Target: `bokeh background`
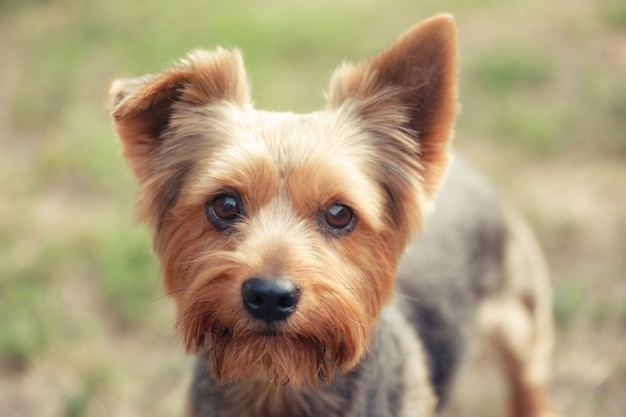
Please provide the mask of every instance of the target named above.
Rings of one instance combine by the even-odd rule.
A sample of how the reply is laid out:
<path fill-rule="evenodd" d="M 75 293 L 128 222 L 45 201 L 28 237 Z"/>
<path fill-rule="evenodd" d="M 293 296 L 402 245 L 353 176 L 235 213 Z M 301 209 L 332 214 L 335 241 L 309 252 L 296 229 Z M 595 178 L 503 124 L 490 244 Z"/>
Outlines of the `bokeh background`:
<path fill-rule="evenodd" d="M 361 60 L 384 46 L 414 23 L 442 10 L 456 14 L 460 34 L 462 111 L 457 126 L 456 148 L 491 178 L 501 193 L 529 219 L 546 250 L 553 275 L 558 333 L 551 392 L 564 417 L 623 417 L 626 404 L 626 8 L 624 0 L 426 0 L 164 1 L 0 0 L 0 416 L 180 416 L 190 363 L 172 329 L 173 305 L 161 293 L 158 271 L 145 228 L 132 220 L 134 185 L 120 156 L 107 108 L 107 89 L 113 78 L 159 71 L 194 47 L 238 46 L 244 53 L 258 108 L 304 111 L 320 108 L 331 71 L 344 59 Z M 476 363 L 466 369 L 448 416 L 501 416 L 503 386 L 479 347 Z"/>

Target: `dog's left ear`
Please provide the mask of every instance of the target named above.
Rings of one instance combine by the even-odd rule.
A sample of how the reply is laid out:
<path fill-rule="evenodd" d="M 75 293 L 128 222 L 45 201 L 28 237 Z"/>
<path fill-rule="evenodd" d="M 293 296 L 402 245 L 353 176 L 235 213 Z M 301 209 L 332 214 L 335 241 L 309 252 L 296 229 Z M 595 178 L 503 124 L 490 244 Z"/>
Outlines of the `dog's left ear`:
<path fill-rule="evenodd" d="M 377 139 L 377 148 L 381 155 L 381 171 L 386 177 L 381 182 L 397 205 L 401 201 L 411 201 L 408 193 L 415 194 L 415 187 L 422 198 L 431 199 L 438 188 L 445 172 L 448 159 L 448 143 L 451 136 L 457 109 L 457 39 L 454 19 L 449 15 L 438 15 L 413 27 L 388 48 L 372 59 L 356 65 L 345 64 L 336 71 L 331 81 L 328 98 L 331 108 L 350 112 L 362 121 L 360 125 Z"/>

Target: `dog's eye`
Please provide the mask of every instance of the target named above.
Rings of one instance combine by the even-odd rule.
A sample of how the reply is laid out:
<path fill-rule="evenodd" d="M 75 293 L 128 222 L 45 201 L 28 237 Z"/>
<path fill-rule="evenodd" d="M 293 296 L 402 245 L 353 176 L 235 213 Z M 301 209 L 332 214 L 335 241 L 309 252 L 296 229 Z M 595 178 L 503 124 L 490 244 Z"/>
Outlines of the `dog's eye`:
<path fill-rule="evenodd" d="M 242 212 L 241 202 L 236 196 L 228 194 L 222 194 L 217 196 L 212 200 L 206 204 L 205 209 L 207 217 L 212 224 L 218 228 L 223 229 L 227 227 L 241 216 Z"/>
<path fill-rule="evenodd" d="M 334 230 L 344 232 L 352 230 L 355 223 L 355 218 L 352 209 L 347 206 L 339 204 L 333 204 L 324 211 L 324 222 Z"/>

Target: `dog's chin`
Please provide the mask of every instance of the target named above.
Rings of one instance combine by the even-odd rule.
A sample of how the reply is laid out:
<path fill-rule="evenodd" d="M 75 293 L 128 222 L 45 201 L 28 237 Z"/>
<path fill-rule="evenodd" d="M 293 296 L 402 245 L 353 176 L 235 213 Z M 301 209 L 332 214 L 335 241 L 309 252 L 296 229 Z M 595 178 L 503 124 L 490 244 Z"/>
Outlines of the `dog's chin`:
<path fill-rule="evenodd" d="M 335 346 L 325 344 L 323 341 L 308 336 L 289 334 L 279 327 L 266 326 L 262 329 L 241 336 L 227 329 L 213 330 L 205 341 L 205 353 L 209 371 L 215 381 L 226 384 L 239 383 L 253 384 L 258 383 L 279 388 L 300 389 L 309 386 L 327 385 L 335 374 L 347 372 L 354 367 L 358 359 L 355 354 L 347 355 L 349 349 L 341 343 Z"/>

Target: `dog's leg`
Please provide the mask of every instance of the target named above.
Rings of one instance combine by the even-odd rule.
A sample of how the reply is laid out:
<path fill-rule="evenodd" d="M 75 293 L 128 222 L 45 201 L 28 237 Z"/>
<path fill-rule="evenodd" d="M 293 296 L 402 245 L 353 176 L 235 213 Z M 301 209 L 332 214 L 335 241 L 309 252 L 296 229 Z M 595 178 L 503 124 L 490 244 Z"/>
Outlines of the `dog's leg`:
<path fill-rule="evenodd" d="M 546 417 L 555 415 L 551 410 L 545 391 L 550 357 L 553 341 L 553 328 L 551 306 L 551 291 L 547 269 L 539 247 L 533 236 L 524 223 L 511 214 L 508 237 L 504 253 L 503 272 L 503 285 L 497 292 L 482 302 L 480 312 L 480 324 L 500 359 L 500 364 L 505 377 L 509 381 L 511 417 Z"/>

